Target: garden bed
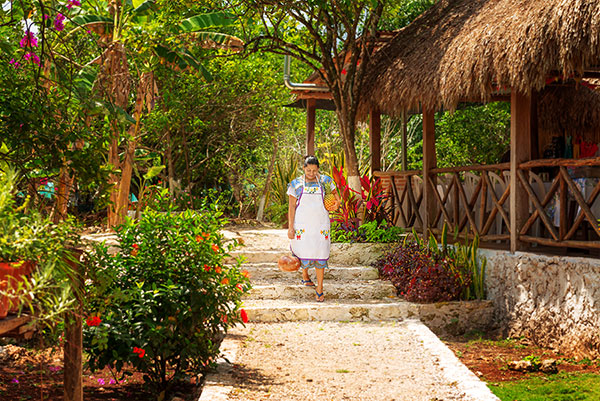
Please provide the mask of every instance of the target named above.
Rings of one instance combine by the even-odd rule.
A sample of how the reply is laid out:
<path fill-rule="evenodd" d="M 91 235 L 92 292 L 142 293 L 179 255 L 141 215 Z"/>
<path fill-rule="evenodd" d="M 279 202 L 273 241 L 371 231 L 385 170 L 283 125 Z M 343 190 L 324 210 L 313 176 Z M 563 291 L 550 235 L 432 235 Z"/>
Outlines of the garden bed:
<path fill-rule="evenodd" d="M 16 401 L 41 399 L 48 400 L 63 400 L 63 363 L 62 350 L 55 348 L 48 348 L 41 351 L 32 351 L 23 347 L 12 345 L 0 347 L 0 399 L 4 401 Z M 136 372 L 119 383 L 115 381 L 108 368 L 91 373 L 84 370 L 83 381 L 84 400 L 89 401 L 105 401 L 114 400 L 145 401 L 154 398 L 148 390 L 141 373 Z M 180 384 L 174 389 L 174 394 L 182 400 L 197 400 L 201 390 L 202 376 L 194 377 L 187 383 Z"/>

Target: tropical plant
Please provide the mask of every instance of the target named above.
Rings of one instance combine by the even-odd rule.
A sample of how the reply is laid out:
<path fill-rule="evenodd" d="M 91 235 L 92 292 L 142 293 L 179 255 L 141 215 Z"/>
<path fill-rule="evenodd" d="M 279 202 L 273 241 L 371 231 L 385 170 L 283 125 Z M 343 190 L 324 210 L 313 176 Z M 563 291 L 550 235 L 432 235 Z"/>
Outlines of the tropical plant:
<path fill-rule="evenodd" d="M 401 240 L 404 235 L 404 228 L 393 226 L 388 226 L 387 222 L 384 219 L 382 222 L 372 221 L 360 225 L 357 231 L 350 231 L 339 228 L 337 222 L 333 222 L 331 229 L 331 238 L 332 242 L 357 242 L 380 243 L 392 243 L 401 241 Z"/>
<path fill-rule="evenodd" d="M 117 374 L 124 375 L 132 368 L 142 372 L 159 398 L 164 398 L 173 384 L 187 375 L 204 371 L 217 357 L 222 336 L 232 324 L 247 321 L 246 311 L 240 309 L 242 295 L 250 289 L 248 273 L 239 269 L 239 263 L 232 266 L 224 266 L 224 259 L 237 243 L 226 243 L 219 231 L 225 222 L 218 207 L 205 205 L 204 210 L 177 212 L 171 207 L 164 212 L 145 209 L 139 222 L 128 219 L 117 231 L 121 251 L 113 256 L 105 245 L 98 245 L 92 255 L 87 290 L 87 325 L 84 332 L 84 343 L 89 356 L 89 366 L 93 371 L 108 366 Z"/>

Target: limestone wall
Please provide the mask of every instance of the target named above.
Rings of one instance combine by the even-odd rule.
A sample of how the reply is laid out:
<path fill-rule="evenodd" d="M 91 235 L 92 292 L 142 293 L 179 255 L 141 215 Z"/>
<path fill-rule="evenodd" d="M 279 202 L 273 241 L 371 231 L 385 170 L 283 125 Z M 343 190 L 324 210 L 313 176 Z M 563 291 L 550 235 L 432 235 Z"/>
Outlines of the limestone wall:
<path fill-rule="evenodd" d="M 540 345 L 552 348 L 580 357 L 600 357 L 600 259 L 547 256 L 525 253 L 510 254 L 504 251 L 481 250 L 481 254 L 488 259 L 486 281 L 488 298 L 494 302 L 496 322 L 505 330 L 505 334 L 511 336 L 525 336 Z"/>

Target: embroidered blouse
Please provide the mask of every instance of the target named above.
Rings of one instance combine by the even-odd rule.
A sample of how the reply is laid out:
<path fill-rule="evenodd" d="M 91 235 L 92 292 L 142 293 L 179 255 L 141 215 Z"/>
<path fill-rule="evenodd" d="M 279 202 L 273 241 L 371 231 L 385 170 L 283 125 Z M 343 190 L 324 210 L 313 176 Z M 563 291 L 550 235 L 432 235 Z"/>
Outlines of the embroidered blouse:
<path fill-rule="evenodd" d="M 288 186 L 287 194 L 299 199 L 302 192 L 303 185 L 307 188 L 314 187 L 318 187 L 320 183 L 320 185 L 325 189 L 325 193 L 330 193 L 336 190 L 336 185 L 334 181 L 330 176 L 324 175 L 318 175 L 319 183 L 316 182 L 309 182 L 304 185 L 304 176 L 298 177 L 290 182 Z"/>

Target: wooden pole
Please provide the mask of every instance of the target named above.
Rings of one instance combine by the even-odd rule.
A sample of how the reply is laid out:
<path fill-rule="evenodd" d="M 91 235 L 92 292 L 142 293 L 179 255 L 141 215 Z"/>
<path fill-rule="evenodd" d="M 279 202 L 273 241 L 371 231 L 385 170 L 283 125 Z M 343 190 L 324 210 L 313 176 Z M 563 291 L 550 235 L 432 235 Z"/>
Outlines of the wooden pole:
<path fill-rule="evenodd" d="M 307 99 L 307 115 L 306 138 L 306 155 L 315 155 L 315 130 L 316 108 L 316 99 Z"/>
<path fill-rule="evenodd" d="M 407 169 L 407 114 L 406 110 L 403 110 L 402 115 L 402 163 L 401 168 L 402 166 L 402 171 L 406 171 Z"/>
<path fill-rule="evenodd" d="M 427 178 L 431 176 L 431 170 L 436 167 L 435 129 L 435 112 L 433 108 L 429 108 L 423 107 L 423 186 L 424 184 L 423 193 L 424 197 L 423 200 L 425 205 L 424 209 L 423 224 L 423 235 L 428 237 L 428 229 L 431 228 L 436 215 L 435 195 L 432 193 L 435 189 L 436 180 L 433 176 L 431 181 Z M 433 186 L 429 184 L 433 183 Z"/>
<path fill-rule="evenodd" d="M 530 160 L 531 156 L 531 97 L 512 90 L 511 97 L 511 126 L 510 165 L 510 185 L 511 189 L 510 200 L 510 219 L 511 225 L 510 240 L 510 248 L 513 253 L 523 248 L 523 244 L 519 240 L 519 231 L 528 219 L 529 215 L 528 196 L 526 189 L 518 181 L 517 171 L 520 164 Z"/>
<path fill-rule="evenodd" d="M 370 143 L 369 141 L 371 156 L 371 176 L 376 171 L 381 171 L 381 117 L 379 111 L 375 109 L 370 110 L 369 127 L 369 135 Z"/>
<path fill-rule="evenodd" d="M 64 384 L 64 401 L 83 401 L 83 387 L 82 376 L 83 372 L 82 353 L 83 346 L 82 335 L 82 314 L 83 312 L 82 301 L 80 297 L 83 286 L 82 274 L 80 262 L 82 251 L 74 248 L 72 254 L 74 260 L 67 260 L 67 262 L 73 270 L 72 285 L 79 306 L 77 311 L 67 316 L 65 327 L 64 360 L 64 374 L 63 378 Z"/>

